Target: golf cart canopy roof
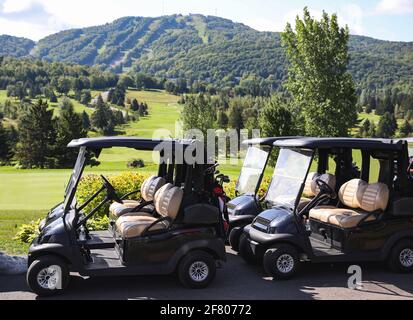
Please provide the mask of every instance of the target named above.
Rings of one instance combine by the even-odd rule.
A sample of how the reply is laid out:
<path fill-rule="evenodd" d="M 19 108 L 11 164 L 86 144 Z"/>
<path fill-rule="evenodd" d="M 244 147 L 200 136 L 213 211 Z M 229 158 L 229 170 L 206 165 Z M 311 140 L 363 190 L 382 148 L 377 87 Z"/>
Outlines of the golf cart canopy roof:
<path fill-rule="evenodd" d="M 406 148 L 407 140 L 374 139 L 367 139 L 345 138 L 301 138 L 297 139 L 293 139 L 276 141 L 273 145 L 279 147 L 296 148 L 319 149 L 343 148 L 360 149 L 366 149 L 388 151 L 402 151 Z"/>
<path fill-rule="evenodd" d="M 100 149 L 116 147 L 123 147 L 149 151 L 153 150 L 161 143 L 165 142 L 170 143 L 174 146 L 182 146 L 187 147 L 197 142 L 194 140 L 186 140 L 164 139 L 148 139 L 133 137 L 104 137 L 100 138 L 87 138 L 75 140 L 69 143 L 68 148 L 78 148 L 83 147 L 95 149 Z"/>
<path fill-rule="evenodd" d="M 267 138 L 259 138 L 247 140 L 243 141 L 242 145 L 253 145 L 270 146 L 272 147 L 276 141 L 279 141 L 291 139 L 297 139 L 301 137 L 269 137 Z"/>

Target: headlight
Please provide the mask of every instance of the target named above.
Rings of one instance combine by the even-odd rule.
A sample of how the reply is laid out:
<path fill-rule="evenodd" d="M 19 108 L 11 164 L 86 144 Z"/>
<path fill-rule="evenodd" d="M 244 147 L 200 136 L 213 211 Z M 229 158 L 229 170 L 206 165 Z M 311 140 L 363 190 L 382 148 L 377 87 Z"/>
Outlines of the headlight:
<path fill-rule="evenodd" d="M 43 230 L 46 224 L 46 219 L 43 219 L 40 223 L 38 228 L 40 232 Z"/>
<path fill-rule="evenodd" d="M 268 229 L 268 233 L 271 234 L 276 234 L 277 232 L 277 228 L 275 227 L 269 227 Z"/>

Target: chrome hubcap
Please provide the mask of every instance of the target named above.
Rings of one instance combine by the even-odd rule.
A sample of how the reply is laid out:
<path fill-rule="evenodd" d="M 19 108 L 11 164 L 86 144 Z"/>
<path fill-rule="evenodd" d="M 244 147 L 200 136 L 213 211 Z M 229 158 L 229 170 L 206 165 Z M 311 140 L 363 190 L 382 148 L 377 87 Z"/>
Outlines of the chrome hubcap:
<path fill-rule="evenodd" d="M 409 268 L 413 266 L 413 250 L 408 248 L 403 250 L 402 250 L 400 254 L 400 263 L 401 263 L 403 267 Z"/>
<path fill-rule="evenodd" d="M 192 264 L 189 269 L 189 274 L 191 279 L 196 282 L 200 282 L 205 281 L 209 274 L 209 269 L 206 263 L 201 261 L 197 261 Z"/>
<path fill-rule="evenodd" d="M 294 260 L 292 256 L 288 254 L 284 254 L 279 257 L 276 262 L 277 268 L 281 273 L 288 273 L 292 271 L 294 267 Z"/>
<path fill-rule="evenodd" d="M 59 285 L 61 280 L 61 270 L 60 266 L 54 265 L 48 267 L 43 269 L 38 273 L 37 277 L 37 281 L 40 287 L 44 289 L 54 290 L 55 288 L 56 290 Z"/>

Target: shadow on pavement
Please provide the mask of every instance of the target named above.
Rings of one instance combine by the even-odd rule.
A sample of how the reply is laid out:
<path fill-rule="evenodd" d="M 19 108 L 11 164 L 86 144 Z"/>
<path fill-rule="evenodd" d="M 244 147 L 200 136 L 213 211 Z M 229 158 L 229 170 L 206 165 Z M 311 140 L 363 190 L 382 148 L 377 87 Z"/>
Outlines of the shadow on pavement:
<path fill-rule="evenodd" d="M 256 299 L 273 300 L 349 299 L 396 299 L 413 298 L 412 275 L 400 275 L 392 273 L 382 264 L 365 264 L 361 265 L 363 271 L 363 287 L 359 290 L 351 290 L 347 288 L 348 275 L 347 270 L 350 264 L 320 265 L 315 265 L 308 263 L 303 264 L 298 274 L 294 279 L 287 281 L 275 281 L 265 276 L 261 266 L 250 266 L 244 263 L 240 257 L 230 253 L 226 264 L 223 269 L 218 270 L 216 280 L 208 289 L 194 291 L 183 288 L 175 276 L 146 276 L 98 278 L 84 279 L 78 276 L 72 276 L 70 285 L 66 293 L 52 299 L 77 299 L 86 300 L 91 299 L 124 300 L 128 299 L 145 300 L 201 300 L 205 299 L 222 300 L 252 300 Z M 14 299 L 32 299 L 36 297 L 29 293 L 23 276 L 15 277 L 0 277 L 0 300 L 3 292 L 9 293 L 5 298 Z"/>

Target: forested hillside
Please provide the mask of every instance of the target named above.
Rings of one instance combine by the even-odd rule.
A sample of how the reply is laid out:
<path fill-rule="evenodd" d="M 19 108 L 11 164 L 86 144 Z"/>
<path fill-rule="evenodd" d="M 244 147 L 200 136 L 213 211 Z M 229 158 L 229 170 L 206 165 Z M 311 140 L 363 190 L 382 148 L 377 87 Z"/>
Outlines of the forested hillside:
<path fill-rule="evenodd" d="M 31 49 L 35 46 L 35 42 L 31 40 L 24 38 L 14 37 L 6 35 L 0 35 L 0 56 L 8 56 L 21 57 L 29 55 Z"/>
<path fill-rule="evenodd" d="M 242 81 L 250 81 L 255 75 L 261 87 L 278 90 L 286 77 L 286 61 L 279 33 L 259 32 L 241 24 L 217 17 L 194 15 L 186 16 L 174 15 L 157 18 L 126 17 L 105 25 L 81 29 L 68 30 L 47 37 L 39 41 L 31 53 L 34 57 L 52 61 L 74 62 L 79 64 L 96 65 L 119 72 L 132 70 L 170 79 L 186 78 L 190 85 L 196 80 L 212 83 L 217 87 L 236 86 Z M 405 92 L 412 86 L 413 58 L 413 43 L 390 42 L 364 37 L 352 36 L 350 42 L 350 70 L 360 89 L 374 90 L 398 87 Z"/>

